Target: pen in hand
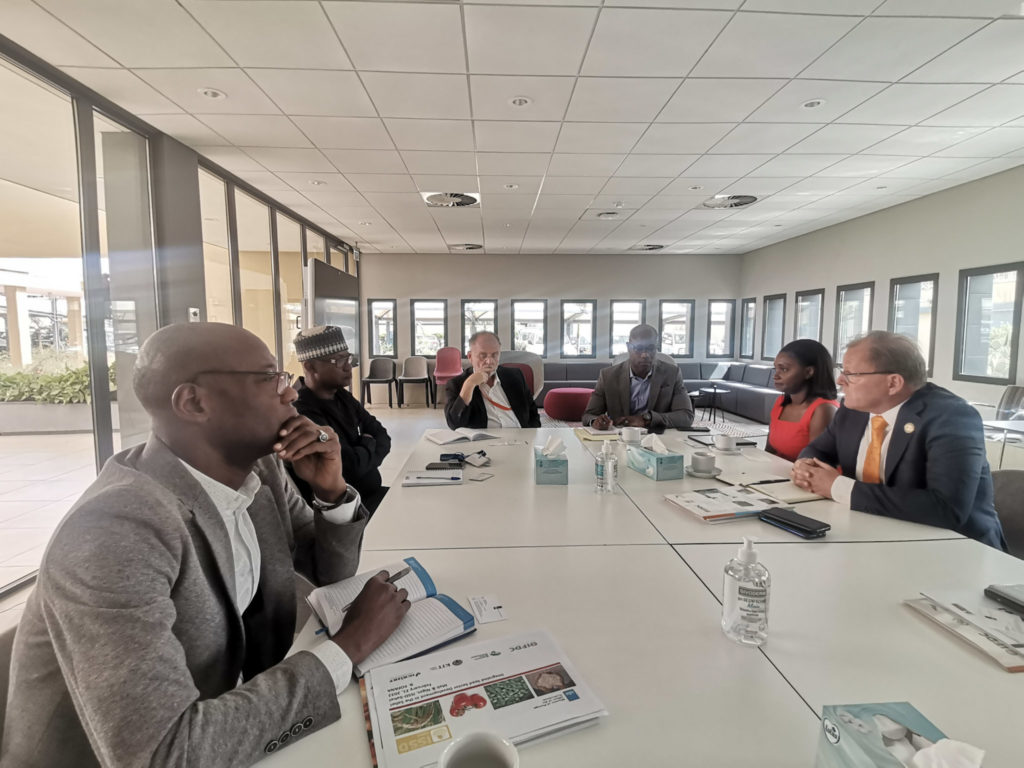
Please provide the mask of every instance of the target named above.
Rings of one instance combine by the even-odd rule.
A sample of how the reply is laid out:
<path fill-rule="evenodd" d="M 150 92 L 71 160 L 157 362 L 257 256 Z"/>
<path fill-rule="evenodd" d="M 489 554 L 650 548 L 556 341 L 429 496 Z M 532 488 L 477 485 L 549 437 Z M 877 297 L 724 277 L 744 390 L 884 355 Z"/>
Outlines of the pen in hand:
<path fill-rule="evenodd" d="M 406 567 L 397 571 L 387 579 L 385 583 L 392 584 L 396 583 L 400 579 L 407 575 L 411 571 L 411 567 Z M 351 602 L 343 608 L 343 612 L 347 612 L 352 607 L 353 603 Z"/>

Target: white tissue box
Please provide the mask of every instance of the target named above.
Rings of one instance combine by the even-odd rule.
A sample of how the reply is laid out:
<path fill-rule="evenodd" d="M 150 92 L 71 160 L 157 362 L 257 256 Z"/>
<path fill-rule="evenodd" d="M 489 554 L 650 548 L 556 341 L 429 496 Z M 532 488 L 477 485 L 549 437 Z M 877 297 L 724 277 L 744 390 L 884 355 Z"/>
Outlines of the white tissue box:
<path fill-rule="evenodd" d="M 656 481 L 680 479 L 684 477 L 684 466 L 685 456 L 680 454 L 660 454 L 639 446 L 628 445 L 627 450 L 627 463 L 630 468 Z"/>
<path fill-rule="evenodd" d="M 911 763 L 901 759 L 946 737 L 908 702 L 891 702 L 870 704 L 830 705 L 823 707 L 822 727 L 815 768 L 901 768 Z"/>
<path fill-rule="evenodd" d="M 568 461 L 565 455 L 554 458 L 545 456 L 540 448 L 534 447 L 534 453 L 535 483 L 539 485 L 545 484 L 550 485 L 568 485 Z"/>

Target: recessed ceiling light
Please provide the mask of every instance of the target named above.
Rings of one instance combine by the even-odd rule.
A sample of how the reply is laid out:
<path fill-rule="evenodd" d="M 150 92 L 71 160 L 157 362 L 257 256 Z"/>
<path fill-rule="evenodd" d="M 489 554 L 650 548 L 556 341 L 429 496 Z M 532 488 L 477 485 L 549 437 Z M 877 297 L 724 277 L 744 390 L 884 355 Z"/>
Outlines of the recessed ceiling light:
<path fill-rule="evenodd" d="M 322 186 L 328 183 L 324 181 L 319 179 L 312 179 L 307 182 L 313 186 Z"/>
<path fill-rule="evenodd" d="M 527 106 L 532 103 L 532 98 L 525 96 L 517 96 L 510 99 L 509 104 L 513 106 L 518 108 L 522 108 Z"/>
<path fill-rule="evenodd" d="M 615 219 L 619 214 L 615 211 L 605 211 L 597 213 L 596 216 L 599 219 L 604 219 L 606 220 L 611 219 Z"/>
<path fill-rule="evenodd" d="M 457 244 L 449 244 L 449 250 L 464 251 L 478 250 L 483 248 L 482 244 L 468 243 L 461 243 Z"/>
<path fill-rule="evenodd" d="M 802 105 L 803 108 L 808 109 L 814 109 L 819 107 L 825 104 L 827 100 L 819 98 L 815 98 L 804 102 Z"/>
<path fill-rule="evenodd" d="M 702 202 L 702 207 L 713 209 L 727 209 L 747 206 L 757 201 L 758 197 L 750 195 L 734 195 L 721 194 L 713 196 Z"/>
<path fill-rule="evenodd" d="M 360 226 L 372 226 L 372 222 L 371 221 L 367 221 L 363 220 L 365 221 L 360 221 L 358 222 Z"/>
<path fill-rule="evenodd" d="M 878 190 L 884 190 L 888 188 L 888 186 L 886 185 L 881 185 L 874 187 Z"/>
<path fill-rule="evenodd" d="M 505 228 L 511 228 L 512 225 L 509 223 L 504 224 Z"/>
<path fill-rule="evenodd" d="M 512 183 L 509 183 L 504 185 L 504 189 L 509 191 L 513 191 L 518 189 L 520 185 Z"/>
<path fill-rule="evenodd" d="M 774 224 L 773 227 L 778 228 L 780 228 L 784 226 L 785 225 L 779 224 Z"/>
<path fill-rule="evenodd" d="M 624 202 L 620 201 L 616 201 L 613 203 L 613 207 L 617 209 L 623 209 L 625 206 Z"/>
<path fill-rule="evenodd" d="M 227 94 L 219 89 L 207 87 L 197 88 L 197 92 L 204 97 L 213 100 L 222 100 L 227 98 Z"/>
<path fill-rule="evenodd" d="M 696 184 L 691 186 L 690 185 L 689 190 L 694 191 L 699 191 L 704 189 L 703 185 Z"/>

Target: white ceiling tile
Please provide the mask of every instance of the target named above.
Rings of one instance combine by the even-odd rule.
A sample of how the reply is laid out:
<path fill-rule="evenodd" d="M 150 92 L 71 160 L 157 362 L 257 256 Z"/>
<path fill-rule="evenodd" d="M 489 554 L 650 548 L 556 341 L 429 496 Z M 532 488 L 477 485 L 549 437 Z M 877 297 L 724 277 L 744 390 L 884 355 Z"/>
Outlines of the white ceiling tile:
<path fill-rule="evenodd" d="M 1024 115 L 1024 84 L 1006 84 L 993 86 L 938 114 L 925 121 L 926 125 L 995 127 L 1008 121 L 1016 119 Z M 1020 61 L 1024 65 L 1024 55 Z"/>
<path fill-rule="evenodd" d="M 737 13 L 691 73 L 696 76 L 725 77 L 793 77 L 850 30 L 860 20 L 850 17 L 752 13 Z"/>
<path fill-rule="evenodd" d="M 489 196 L 481 203 L 486 211 L 502 211 L 518 215 L 529 216 L 536 199 L 536 194 L 507 194 Z"/>
<path fill-rule="evenodd" d="M 7 37 L 55 66 L 106 67 L 118 67 L 117 63 L 80 35 L 30 0 L 4 0 L 0 5 L 0 28 Z"/>
<path fill-rule="evenodd" d="M 197 114 L 198 118 L 209 127 L 237 146 L 276 147 L 297 148 L 308 147 L 312 145 L 287 117 L 274 115 Z"/>
<path fill-rule="evenodd" d="M 647 196 L 635 198 L 631 197 L 615 198 L 611 196 L 599 197 L 591 203 L 591 207 L 587 209 L 581 217 L 581 220 L 594 220 L 600 222 L 609 229 L 628 219 L 648 198 Z M 617 214 L 615 218 L 611 220 L 599 218 L 598 214 L 612 212 Z M 614 203 L 625 203 L 621 208 Z"/>
<path fill-rule="evenodd" d="M 603 4 L 607 7 L 655 7 L 676 8 L 736 10 L 743 4 L 743 0 L 605 0 Z M 594 0 L 593 4 L 600 4 L 599 0 Z M 484 0 L 490 2 L 493 0 Z"/>
<path fill-rule="evenodd" d="M 335 149 L 392 149 L 394 146 L 381 120 L 377 118 L 351 117 L 294 117 L 293 121 L 297 126 L 317 147 Z"/>
<path fill-rule="evenodd" d="M 305 195 L 312 197 L 343 192 L 355 192 L 354 187 L 339 172 L 284 172 L 275 174 L 292 187 Z"/>
<path fill-rule="evenodd" d="M 248 69 L 247 72 L 277 105 L 285 112 L 292 115 L 320 115 L 354 117 L 376 117 L 376 111 L 354 72 L 318 70 Z"/>
<path fill-rule="evenodd" d="M 424 3 L 326 2 L 323 6 L 355 66 L 361 70 L 444 73 L 466 71 L 460 11 L 459 6 Z"/>
<path fill-rule="evenodd" d="M 961 84 L 918 84 L 896 83 L 841 117 L 839 121 L 845 123 L 864 123 L 914 125 L 958 102 L 971 96 L 979 91 L 982 86 Z M 938 125 L 957 125 L 950 122 L 942 123 Z"/>
<path fill-rule="evenodd" d="M 684 155 L 672 154 L 654 154 L 644 155 L 638 154 L 636 155 L 629 155 L 615 171 L 615 176 L 641 177 L 674 177 L 685 171 L 700 156 L 693 154 Z"/>
<path fill-rule="evenodd" d="M 775 155 L 767 154 L 733 154 L 731 155 L 705 155 L 693 163 L 685 172 L 690 176 L 727 177 L 740 177 L 744 176 L 771 159 Z"/>
<path fill-rule="evenodd" d="M 907 163 L 909 158 L 905 157 L 860 155 L 849 157 L 818 172 L 822 176 L 839 176 L 868 178 L 891 171 L 898 167 Z"/>
<path fill-rule="evenodd" d="M 935 154 L 946 157 L 969 157 L 992 158 L 1017 150 L 1024 146 L 1024 127 L 1001 127 L 992 129 L 941 151 Z"/>
<path fill-rule="evenodd" d="M 472 123 L 466 120 L 398 119 L 391 118 L 383 120 L 397 148 L 401 150 L 424 150 L 473 151 L 475 147 Z"/>
<path fill-rule="evenodd" d="M 885 88 L 885 83 L 833 81 L 806 79 L 792 80 L 748 118 L 755 122 L 813 123 L 828 123 Z M 823 101 L 818 107 L 807 108 L 802 105 L 813 100 Z"/>
<path fill-rule="evenodd" d="M 401 155 L 396 150 L 325 150 L 324 153 L 341 173 L 375 173 L 386 174 L 390 173 L 403 174 L 407 172 Z"/>
<path fill-rule="evenodd" d="M 830 153 L 837 154 L 844 153 L 853 154 L 898 132 L 899 127 L 886 125 L 832 124 L 822 128 L 792 148 L 793 153 Z"/>
<path fill-rule="evenodd" d="M 925 156 L 948 147 L 982 132 L 983 128 L 947 127 L 911 127 L 865 150 L 865 154 L 876 154 Z"/>
<path fill-rule="evenodd" d="M 239 66 L 250 67 L 329 69 L 351 69 L 351 64 L 329 24 L 325 23 L 323 12 L 315 3 L 282 1 L 237 1 L 184 0 L 183 5 L 230 55 Z"/>
<path fill-rule="evenodd" d="M 1004 15 L 1011 15 L 1019 12 L 1019 0 L 937 0 L 887 0 L 873 14 L 878 15 L 919 16 L 936 16 L 994 18 Z"/>
<path fill-rule="evenodd" d="M 313 149 L 304 149 L 261 147 L 244 147 L 245 151 L 269 170 L 276 172 L 330 172 L 335 170 L 334 166 L 326 159 L 320 151 Z"/>
<path fill-rule="evenodd" d="M 739 180 L 733 185 L 725 187 L 722 191 L 728 194 L 750 194 L 761 197 L 778 193 L 787 189 L 802 180 L 795 177 L 784 177 L 780 178 L 774 177 L 748 177 Z"/>
<path fill-rule="evenodd" d="M 846 157 L 845 155 L 815 155 L 783 154 L 769 161 L 754 171 L 749 175 L 760 177 L 804 177 L 813 175 Z"/>
<path fill-rule="evenodd" d="M 401 192 L 417 192 L 417 188 L 411 176 L 404 174 L 363 174 L 347 173 L 346 178 L 360 193 Z"/>
<path fill-rule="evenodd" d="M 672 97 L 657 118 L 659 122 L 737 122 L 744 119 L 774 94 L 787 81 L 778 79 L 687 78 Z"/>
<path fill-rule="evenodd" d="M 233 172 L 246 171 L 256 171 L 267 170 L 260 163 L 238 148 L 229 146 L 195 146 L 194 149 L 200 154 L 228 170 Z"/>
<path fill-rule="evenodd" d="M 944 179 L 959 179 L 959 183 L 1001 172 L 1024 165 L 1024 155 L 1017 157 L 1008 157 L 986 160 L 964 170 L 949 175 Z"/>
<path fill-rule="evenodd" d="M 546 170 L 550 156 L 545 153 L 527 153 L 523 152 L 511 153 L 489 152 L 477 152 L 477 163 L 480 175 L 543 175 Z"/>
<path fill-rule="evenodd" d="M 681 196 L 686 198 L 697 197 L 699 202 L 719 192 L 723 189 L 735 183 L 738 179 L 732 178 L 723 178 L 701 177 L 687 175 L 676 179 L 654 200 L 655 205 L 659 199 L 663 199 L 668 196 L 675 197 Z"/>
<path fill-rule="evenodd" d="M 540 176 L 510 176 L 485 176 L 480 178 L 480 191 L 489 196 L 495 194 L 505 195 L 512 194 L 536 194 L 539 190 L 544 179 Z M 512 185 L 513 189 L 507 189 L 506 185 Z"/>
<path fill-rule="evenodd" d="M 606 177 L 611 175 L 625 158 L 624 154 L 589 154 L 555 153 L 551 158 L 547 176 L 595 176 Z"/>
<path fill-rule="evenodd" d="M 979 163 L 978 158 L 961 158 L 929 157 L 916 160 L 893 170 L 877 178 L 886 179 L 933 180 L 968 168 Z"/>
<path fill-rule="evenodd" d="M 138 76 L 189 112 L 215 114 L 279 114 L 280 110 L 249 77 L 243 70 L 224 68 L 189 68 L 185 69 L 139 69 L 134 71 Z M 211 87 L 224 93 L 227 98 L 213 99 L 201 95 L 200 90 Z"/>
<path fill-rule="evenodd" d="M 166 98 L 132 72 L 121 69 L 103 69 L 68 67 L 62 67 L 64 72 L 134 114 L 181 114 L 181 107 Z"/>
<path fill-rule="evenodd" d="M 650 121 L 655 117 L 681 82 L 677 79 L 649 78 L 614 78 L 593 77 L 578 79 L 565 119 L 575 121 L 605 122 L 628 121 Z"/>
<path fill-rule="evenodd" d="M 209 128 L 190 115 L 180 114 L 182 115 L 147 115 L 144 119 L 159 130 L 190 146 L 209 146 L 228 145 L 228 142 Z"/>
<path fill-rule="evenodd" d="M 898 178 L 890 175 L 886 175 L 860 182 L 843 191 L 843 196 L 849 195 L 856 196 L 862 195 L 866 197 L 887 198 L 897 195 L 907 193 L 913 188 L 920 184 L 921 180 L 917 178 Z"/>
<path fill-rule="evenodd" d="M 686 10 L 626 9 L 606 8 L 602 12 L 588 48 L 582 71 L 583 75 L 609 75 L 643 77 L 676 77 L 687 73 L 730 19 L 731 14 L 726 12 Z"/>
<path fill-rule="evenodd" d="M 671 178 L 640 178 L 614 177 L 609 179 L 601 190 L 601 195 L 611 195 L 628 196 L 637 195 L 649 197 L 662 191 L 672 180 Z"/>
<path fill-rule="evenodd" d="M 544 181 L 542 189 L 544 194 L 567 195 L 596 195 L 604 186 L 606 179 L 600 176 L 576 177 L 555 177 L 547 176 Z"/>
<path fill-rule="evenodd" d="M 559 121 L 564 117 L 576 79 L 569 77 L 493 76 L 472 75 L 470 81 L 473 114 L 476 119 L 499 120 L 518 120 Z M 516 96 L 524 96 L 530 99 L 530 103 L 522 108 L 509 103 Z"/>
<path fill-rule="evenodd" d="M 818 0 L 746 0 L 743 6 L 743 11 L 769 11 L 793 13 L 814 13 L 852 15 L 869 14 L 878 4 L 878 0 L 844 0 L 840 2 L 831 3 Z"/>
<path fill-rule="evenodd" d="M 474 126 L 476 138 L 476 146 L 479 151 L 518 152 L 552 152 L 559 132 L 560 124 L 556 122 L 481 121 L 475 121 Z"/>
<path fill-rule="evenodd" d="M 985 22 L 963 19 L 917 18 L 870 18 L 865 20 L 800 74 L 805 77 L 817 77 L 834 79 L 892 81 L 898 80 L 980 28 Z"/>
<path fill-rule="evenodd" d="M 463 8 L 470 69 L 474 74 L 577 75 L 593 27 L 597 9 L 589 8 L 494 7 L 467 5 Z"/>
<path fill-rule="evenodd" d="M 268 193 L 272 192 L 274 197 L 280 201 L 280 194 L 283 192 L 295 192 L 290 186 L 276 175 L 267 171 L 243 171 L 236 174 L 243 180 L 263 191 Z"/>
<path fill-rule="evenodd" d="M 76 0 L 37 0 L 39 4 L 125 67 L 231 67 L 235 64 L 188 13 L 172 0 L 149 0 L 145 3 L 134 0 L 108 0 L 86 3 Z"/>
<path fill-rule="evenodd" d="M 822 125 L 807 123 L 745 123 L 737 126 L 710 150 L 711 154 L 743 153 L 748 154 L 775 154 L 785 151 L 819 129 Z"/>
<path fill-rule="evenodd" d="M 422 198 L 414 189 L 412 192 L 383 191 L 373 192 L 364 192 L 363 197 L 380 212 L 388 216 L 389 220 L 394 216 L 400 216 L 403 210 L 416 211 L 426 208 Z"/>
<path fill-rule="evenodd" d="M 854 177 L 847 178 L 839 177 L 826 177 L 815 176 L 801 180 L 785 189 L 786 195 L 791 195 L 815 197 L 820 197 L 833 194 L 861 182 L 866 179 Z"/>
<path fill-rule="evenodd" d="M 555 149 L 558 153 L 626 153 L 632 148 L 647 127 L 647 123 L 563 123 Z"/>
<path fill-rule="evenodd" d="M 473 175 L 477 174 L 476 162 L 474 153 L 468 152 L 447 152 L 406 150 L 401 153 L 409 172 L 414 175 L 421 174 L 444 174 Z"/>
<path fill-rule="evenodd" d="M 569 210 L 581 212 L 587 208 L 593 199 L 593 195 L 565 194 L 546 194 L 542 192 L 537 198 L 536 203 L 537 210 Z"/>
<path fill-rule="evenodd" d="M 669 124 L 652 124 L 637 144 L 633 151 L 637 153 L 674 154 L 703 154 L 735 126 L 730 123 Z"/>
<path fill-rule="evenodd" d="M 1020 51 L 1024 49 L 1024 25 L 1017 19 L 997 20 L 925 65 L 906 76 L 906 80 L 914 82 L 997 82 L 1020 72 L 1022 68 Z"/>
<path fill-rule="evenodd" d="M 480 190 L 478 179 L 475 175 L 451 175 L 426 174 L 422 175 L 415 175 L 413 179 L 419 191 L 447 191 L 476 192 Z M 488 198 L 488 205 L 492 199 Z"/>
<path fill-rule="evenodd" d="M 418 74 L 365 72 L 362 76 L 367 91 L 382 117 L 433 118 L 446 119 L 466 119 L 470 117 L 469 95 L 466 76 L 439 74 Z"/>

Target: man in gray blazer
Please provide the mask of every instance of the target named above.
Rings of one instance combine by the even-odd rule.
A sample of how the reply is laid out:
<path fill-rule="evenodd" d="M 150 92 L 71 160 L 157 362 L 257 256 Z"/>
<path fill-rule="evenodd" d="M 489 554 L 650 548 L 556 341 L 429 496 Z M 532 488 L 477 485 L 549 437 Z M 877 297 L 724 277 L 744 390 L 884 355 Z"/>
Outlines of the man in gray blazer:
<path fill-rule="evenodd" d="M 692 424 L 694 413 L 692 404 L 683 384 L 681 373 L 676 365 L 668 365 L 658 360 L 659 338 L 658 331 L 650 325 L 642 324 L 631 329 L 628 345 L 629 359 L 619 364 L 601 370 L 597 384 L 583 415 L 582 423 L 598 429 L 607 429 L 612 426 L 631 426 L 644 427 L 654 432 L 662 432 L 666 427 L 685 428 Z"/>
<path fill-rule="evenodd" d="M 340 717 L 337 695 L 350 681 L 352 667 L 389 636 L 409 608 L 405 593 L 375 575 L 354 603 L 338 633 L 313 649 L 284 659 L 295 629 L 295 569 L 323 584 L 355 573 L 367 512 L 342 477 L 338 437 L 296 413 L 290 374 L 276 370 L 276 360 L 257 336 L 237 327 L 218 324 L 182 324 L 157 330 L 142 346 L 135 370 L 134 390 L 153 420 L 149 442 L 113 456 L 57 529 L 47 549 L 15 639 L 2 758 L 3 766 L 245 765 Z M 315 510 L 305 504 L 285 476 L 283 459 L 313 488 Z"/>

